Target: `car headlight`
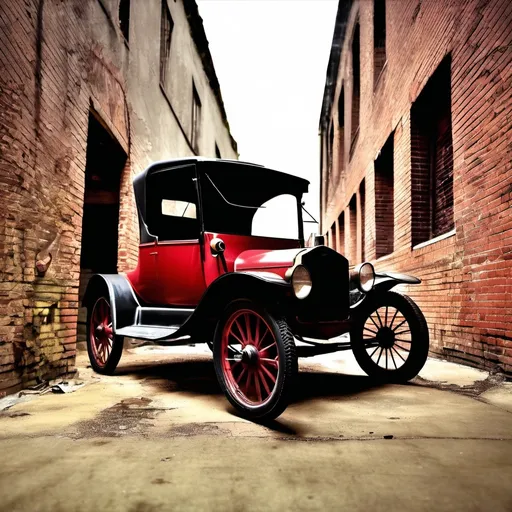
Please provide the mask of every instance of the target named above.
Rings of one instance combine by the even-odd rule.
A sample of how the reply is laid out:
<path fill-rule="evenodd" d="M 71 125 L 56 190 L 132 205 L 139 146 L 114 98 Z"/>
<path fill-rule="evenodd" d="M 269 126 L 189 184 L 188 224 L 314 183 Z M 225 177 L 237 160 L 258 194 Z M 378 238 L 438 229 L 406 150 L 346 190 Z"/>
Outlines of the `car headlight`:
<path fill-rule="evenodd" d="M 298 265 L 294 270 L 292 276 L 291 281 L 293 289 L 295 296 L 299 299 L 304 299 L 310 294 L 312 287 L 312 283 L 311 276 L 308 270 L 302 265 Z"/>
<path fill-rule="evenodd" d="M 357 285 L 360 291 L 364 293 L 367 293 L 371 291 L 374 285 L 375 279 L 375 271 L 373 265 L 370 263 L 366 262 L 357 266 L 355 270 L 358 276 Z"/>

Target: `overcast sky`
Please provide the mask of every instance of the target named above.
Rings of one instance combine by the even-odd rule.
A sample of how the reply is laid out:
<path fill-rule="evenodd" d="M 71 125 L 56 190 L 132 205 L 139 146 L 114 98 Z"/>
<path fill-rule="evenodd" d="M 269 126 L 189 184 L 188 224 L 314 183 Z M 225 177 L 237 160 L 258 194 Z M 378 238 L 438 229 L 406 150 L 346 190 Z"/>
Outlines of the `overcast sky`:
<path fill-rule="evenodd" d="M 334 0 L 197 0 L 199 11 L 203 21 L 233 136 L 237 140 L 241 160 L 257 163 L 306 178 L 311 182 L 310 192 L 306 197 L 306 207 L 318 219 L 319 197 L 319 149 L 318 126 L 328 61 L 338 2 Z"/>

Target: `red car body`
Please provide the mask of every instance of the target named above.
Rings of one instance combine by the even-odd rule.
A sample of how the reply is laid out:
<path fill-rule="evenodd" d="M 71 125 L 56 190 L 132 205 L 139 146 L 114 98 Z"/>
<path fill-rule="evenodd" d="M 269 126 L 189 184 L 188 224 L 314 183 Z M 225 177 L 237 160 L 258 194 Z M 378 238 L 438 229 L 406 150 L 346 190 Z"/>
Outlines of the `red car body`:
<path fill-rule="evenodd" d="M 365 262 L 350 273 L 348 259 L 322 244 L 309 249 L 304 246 L 302 197 L 309 185 L 307 180 L 243 162 L 189 158 L 154 163 L 134 179 L 134 188 L 140 231 L 139 259 L 136 268 L 125 275 L 96 275 L 90 280 L 84 299 L 88 312 L 88 348 L 92 366 L 97 372 L 110 373 L 117 367 L 126 336 L 167 344 L 206 342 L 212 348 L 219 382 L 228 399 L 241 414 L 253 418 L 272 418 L 283 412 L 297 369 L 296 358 L 351 348 L 365 372 L 405 381 L 419 372 L 428 351 L 428 331 L 422 314 L 411 300 L 389 291 L 398 284 L 416 284 L 420 281 L 413 277 L 390 273 L 375 274 L 371 264 Z M 352 338 L 325 343 L 321 341 L 350 332 Z M 412 339 L 403 340 L 405 324 Z M 409 351 L 402 343 L 411 343 L 416 340 Z M 381 358 L 387 366 L 380 369 Z M 270 234 L 260 233 L 264 227 Z"/>

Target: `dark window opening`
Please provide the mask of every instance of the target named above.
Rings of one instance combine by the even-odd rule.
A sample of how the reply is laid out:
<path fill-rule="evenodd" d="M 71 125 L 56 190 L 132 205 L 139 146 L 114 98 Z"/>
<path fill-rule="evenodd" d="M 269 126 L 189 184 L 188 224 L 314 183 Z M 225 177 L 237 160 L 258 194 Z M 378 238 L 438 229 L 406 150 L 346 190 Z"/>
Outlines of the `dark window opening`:
<path fill-rule="evenodd" d="M 192 108 L 192 120 L 191 124 L 192 128 L 191 137 L 191 144 L 194 151 L 199 155 L 199 142 L 201 122 L 201 102 L 196 88 L 193 82 L 192 89 L 193 87 Z"/>
<path fill-rule="evenodd" d="M 344 125 L 345 120 L 344 119 L 345 115 L 344 108 L 344 89 L 342 86 L 340 93 L 338 101 L 338 114 L 339 136 L 339 152 L 338 150 L 339 158 L 339 165 L 340 171 L 344 171 L 344 140 L 345 136 Z"/>
<path fill-rule="evenodd" d="M 343 211 L 339 216 L 338 219 L 338 250 L 341 254 L 345 254 L 345 216 Z"/>
<path fill-rule="evenodd" d="M 219 148 L 217 144 L 215 144 L 215 154 L 217 159 L 221 159 L 222 157 L 221 158 L 221 153 Z"/>
<path fill-rule="evenodd" d="M 129 41 L 129 35 L 130 13 L 130 0 L 120 0 L 119 9 L 119 19 L 120 29 L 126 41 Z"/>
<path fill-rule="evenodd" d="M 96 117 L 90 112 L 88 123 L 83 210 L 80 261 L 79 304 L 81 304 L 90 278 L 96 273 L 117 273 L 118 255 L 118 236 L 120 189 L 121 176 L 127 162 L 127 155 L 117 141 Z M 86 308 L 79 308 L 77 329 L 78 341 L 86 341 Z"/>
<path fill-rule="evenodd" d="M 330 244 L 332 249 L 336 251 L 337 249 L 337 238 L 336 227 L 336 223 L 333 223 L 331 227 L 331 233 L 330 240 L 331 244 Z"/>
<path fill-rule="evenodd" d="M 360 30 L 359 23 L 357 23 L 354 30 L 354 34 L 352 42 L 352 75 L 353 79 L 352 86 L 352 101 L 351 124 L 351 151 L 352 151 L 359 131 L 360 119 Z"/>
<path fill-rule="evenodd" d="M 448 55 L 432 75 L 411 110 L 411 158 L 412 242 L 413 246 L 448 232 L 454 228 L 453 203 L 453 159 L 451 113 L 451 81 L 450 77 L 451 59 Z"/>
<path fill-rule="evenodd" d="M 174 25 L 174 23 L 166 0 L 162 0 L 161 26 L 160 39 L 160 83 L 165 86 L 169 69 L 170 55 L 172 36 Z"/>
<path fill-rule="evenodd" d="M 334 136 L 334 129 L 333 124 L 331 121 L 329 132 L 329 136 L 328 157 L 328 163 L 329 171 L 332 171 L 333 161 L 333 156 Z"/>
<path fill-rule="evenodd" d="M 394 164 L 393 160 L 394 156 L 394 133 L 392 133 L 384 145 L 378 157 L 375 161 L 375 205 L 376 241 L 376 258 L 382 257 L 393 252 L 394 248 Z"/>
<path fill-rule="evenodd" d="M 365 185 L 365 180 L 363 179 L 360 185 L 359 189 L 360 211 L 360 228 L 359 237 L 361 245 L 361 261 L 365 261 L 365 231 L 366 233 L 365 224 L 365 200 L 366 202 L 365 194 L 366 190 Z"/>
<path fill-rule="evenodd" d="M 374 0 L 374 84 L 376 84 L 386 61 L 386 5 L 385 0 Z"/>
<path fill-rule="evenodd" d="M 349 204 L 349 227 L 350 231 L 349 236 L 349 264 L 352 266 L 356 264 L 357 256 L 357 204 L 356 195 L 354 194 Z"/>

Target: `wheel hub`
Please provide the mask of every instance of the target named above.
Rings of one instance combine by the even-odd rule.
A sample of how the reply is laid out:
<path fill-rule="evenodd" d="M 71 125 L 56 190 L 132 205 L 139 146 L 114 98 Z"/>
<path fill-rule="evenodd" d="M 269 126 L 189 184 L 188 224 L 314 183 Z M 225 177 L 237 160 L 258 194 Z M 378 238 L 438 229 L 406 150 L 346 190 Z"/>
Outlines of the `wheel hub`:
<path fill-rule="evenodd" d="M 390 348 L 394 345 L 395 341 L 395 333 L 391 328 L 387 327 L 382 327 L 379 331 L 377 335 L 377 340 L 380 346 L 384 348 Z"/>
<path fill-rule="evenodd" d="M 259 356 L 259 352 L 257 348 L 255 346 L 251 345 L 246 345 L 242 352 L 242 362 L 250 365 L 254 365 L 258 362 Z"/>

